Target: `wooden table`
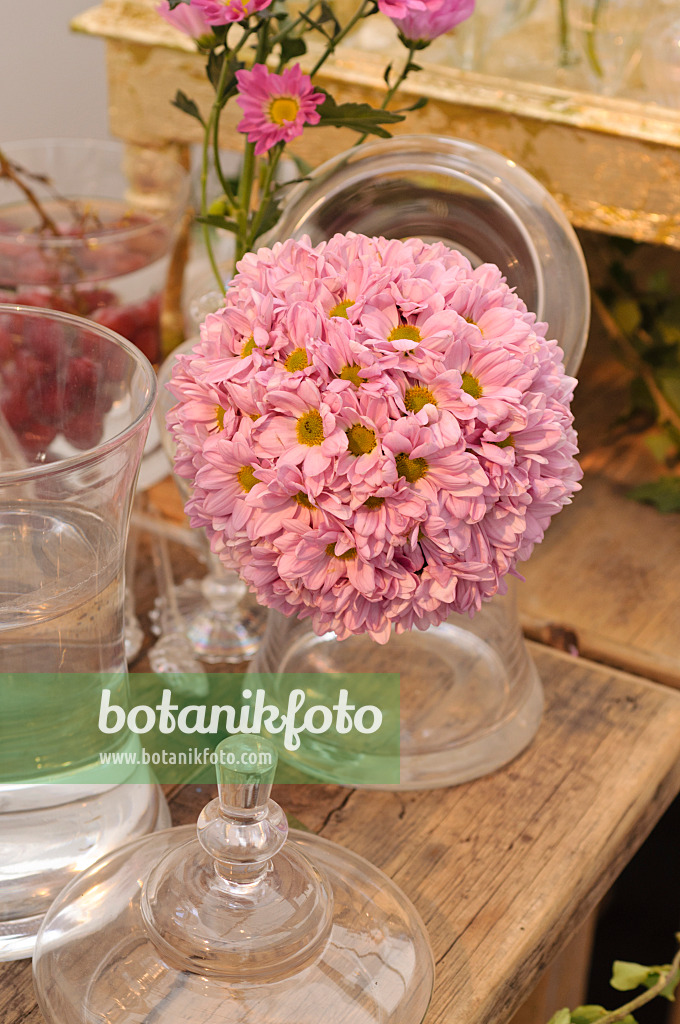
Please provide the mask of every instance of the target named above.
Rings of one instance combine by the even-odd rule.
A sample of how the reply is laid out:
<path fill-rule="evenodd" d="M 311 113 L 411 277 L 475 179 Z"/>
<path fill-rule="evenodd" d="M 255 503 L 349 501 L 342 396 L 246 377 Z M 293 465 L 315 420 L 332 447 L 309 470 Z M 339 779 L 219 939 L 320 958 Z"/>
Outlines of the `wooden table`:
<path fill-rule="evenodd" d="M 583 992 L 563 984 L 566 974 L 555 972 L 536 990 L 536 983 L 553 958 L 573 940 L 577 961 L 587 962 L 588 944 L 577 936 L 604 894 L 680 789 L 680 691 L 649 679 L 677 683 L 680 649 L 674 569 L 680 562 L 680 523 L 623 497 L 629 476 L 652 472 L 638 439 L 603 426 L 621 392 L 620 374 L 599 346 L 603 339 L 596 328 L 576 405 L 586 470 L 583 493 L 558 518 L 526 569 L 528 582 L 520 592 L 523 617 L 534 634 L 551 643 L 580 645 L 582 657 L 574 657 L 545 644 L 530 643 L 547 692 L 545 717 L 533 745 L 506 768 L 480 780 L 444 791 L 405 794 L 356 791 L 321 785 L 279 787 L 275 797 L 308 828 L 367 857 L 394 878 L 416 905 L 429 929 L 437 964 L 436 989 L 425 1024 L 504 1024 L 520 1005 L 523 1024 L 544 1024 L 557 1008 L 581 1001 Z M 0 1024 L 39 1024 L 42 1020 L 32 993 L 28 962 L 0 965 Z M 193 822 L 212 792 L 186 786 L 167 790 L 175 824 Z M 153 570 L 142 549 L 136 582 L 138 609 L 144 623 L 154 595 Z M 176 575 L 197 574 L 198 564 L 187 548 L 172 544 Z M 155 490 L 156 503 L 182 513 L 169 481 Z M 648 679 L 610 667 L 627 663 Z M 144 652 L 133 667 L 147 668 Z"/>

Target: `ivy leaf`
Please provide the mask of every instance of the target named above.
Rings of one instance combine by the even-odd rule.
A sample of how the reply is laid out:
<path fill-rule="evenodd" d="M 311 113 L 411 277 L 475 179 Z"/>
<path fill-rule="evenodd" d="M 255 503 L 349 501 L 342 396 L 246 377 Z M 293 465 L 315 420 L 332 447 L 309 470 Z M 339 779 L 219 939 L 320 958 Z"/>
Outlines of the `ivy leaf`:
<path fill-rule="evenodd" d="M 571 1024 L 571 1014 L 568 1008 L 562 1008 L 555 1013 L 549 1020 L 548 1024 Z"/>
<path fill-rule="evenodd" d="M 584 1005 L 578 1007 L 571 1012 L 571 1024 L 592 1024 L 602 1018 L 609 1012 L 604 1007 L 597 1005 Z M 629 1014 L 622 1020 L 622 1024 L 636 1024 L 635 1018 Z"/>
<path fill-rule="evenodd" d="M 663 476 L 652 482 L 638 486 L 629 491 L 627 496 L 640 502 L 653 505 L 660 512 L 665 514 L 680 511 L 680 477 L 670 476 Z"/>
<path fill-rule="evenodd" d="M 307 51 L 307 47 L 305 41 L 299 37 L 286 37 L 281 42 L 281 59 L 282 63 L 286 63 L 295 58 L 304 55 Z"/>
<path fill-rule="evenodd" d="M 380 125 L 384 124 L 393 124 L 404 120 L 403 115 L 376 109 L 365 103 L 346 103 L 338 105 L 330 95 L 326 94 L 326 99 L 317 109 L 321 116 L 319 125 L 345 127 L 362 134 L 374 134 L 384 138 L 390 137 L 390 133 Z"/>
<path fill-rule="evenodd" d="M 175 97 L 171 102 L 175 107 L 195 118 L 205 127 L 204 121 L 195 102 L 189 98 L 180 90 L 178 90 Z"/>
<path fill-rule="evenodd" d="M 612 987 L 620 991 L 627 991 L 643 986 L 648 989 L 654 986 L 662 976 L 668 973 L 673 965 L 663 965 L 645 966 L 633 962 L 615 961 L 613 965 L 613 971 L 610 983 Z M 674 1001 L 674 992 L 680 978 L 675 978 L 659 993 L 671 1001 Z M 680 498 L 680 481 L 676 478 L 669 478 L 675 480 L 679 487 L 678 493 Z"/>

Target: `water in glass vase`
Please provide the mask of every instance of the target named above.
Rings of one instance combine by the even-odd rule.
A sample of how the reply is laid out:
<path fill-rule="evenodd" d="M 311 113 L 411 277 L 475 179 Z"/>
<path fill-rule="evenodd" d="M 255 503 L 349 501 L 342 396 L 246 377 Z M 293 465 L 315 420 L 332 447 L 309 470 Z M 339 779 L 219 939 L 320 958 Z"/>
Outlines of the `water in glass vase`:
<path fill-rule="evenodd" d="M 124 702 L 126 683 L 123 637 L 123 578 L 114 529 L 96 514 L 70 505 L 27 501 L 20 505 L 0 506 L 0 697 L 4 739 L 0 749 L 0 782 L 38 781 L 55 772 L 67 771 L 96 758 L 101 747 L 98 719 L 101 686 L 110 686 Z"/>

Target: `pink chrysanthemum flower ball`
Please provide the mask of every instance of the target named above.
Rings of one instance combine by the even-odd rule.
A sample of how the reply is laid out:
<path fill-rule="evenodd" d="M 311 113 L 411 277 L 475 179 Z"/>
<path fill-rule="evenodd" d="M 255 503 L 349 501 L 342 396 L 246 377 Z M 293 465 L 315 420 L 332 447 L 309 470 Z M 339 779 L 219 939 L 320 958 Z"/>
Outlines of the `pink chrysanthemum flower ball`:
<path fill-rule="evenodd" d="M 255 155 L 262 155 L 281 141 L 288 142 L 302 133 L 305 124 L 313 125 L 318 124 L 320 117 L 317 107 L 324 101 L 326 95 L 314 91 L 311 78 L 303 73 L 298 63 L 279 74 L 269 71 L 265 65 L 255 64 L 251 70 L 240 70 L 236 74 L 239 89 L 236 99 L 245 114 L 236 128 L 247 135 L 248 141 L 255 144 Z"/>
<path fill-rule="evenodd" d="M 186 507 L 193 527 L 205 527 L 213 549 L 228 567 L 235 567 L 263 604 L 311 621 L 318 634 L 332 629 L 340 639 L 363 632 L 384 643 L 391 633 L 441 623 L 451 612 L 472 613 L 507 584 L 504 579 L 541 539 L 550 520 L 580 487 L 576 440 L 569 407 L 575 381 L 564 374 L 561 351 L 492 264 L 473 268 L 467 259 L 447 246 L 346 234 L 314 247 L 304 238 L 246 254 L 226 295 L 226 307 L 206 318 L 195 350 L 179 358 L 169 387 L 178 400 L 167 420 L 177 442 L 176 471 L 190 482 L 193 494 Z"/>

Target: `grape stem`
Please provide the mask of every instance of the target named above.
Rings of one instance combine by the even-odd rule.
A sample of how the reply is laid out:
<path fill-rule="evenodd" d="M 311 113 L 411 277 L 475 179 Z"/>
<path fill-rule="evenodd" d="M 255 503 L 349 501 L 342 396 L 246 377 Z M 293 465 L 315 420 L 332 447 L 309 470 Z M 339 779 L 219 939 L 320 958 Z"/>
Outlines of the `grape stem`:
<path fill-rule="evenodd" d="M 49 232 L 56 236 L 60 236 L 61 232 L 55 222 L 47 213 L 33 191 L 22 178 L 23 170 L 9 161 L 5 154 L 0 149 L 0 177 L 5 178 L 15 183 L 25 196 L 27 200 L 37 213 L 41 221 L 40 230 Z"/>

